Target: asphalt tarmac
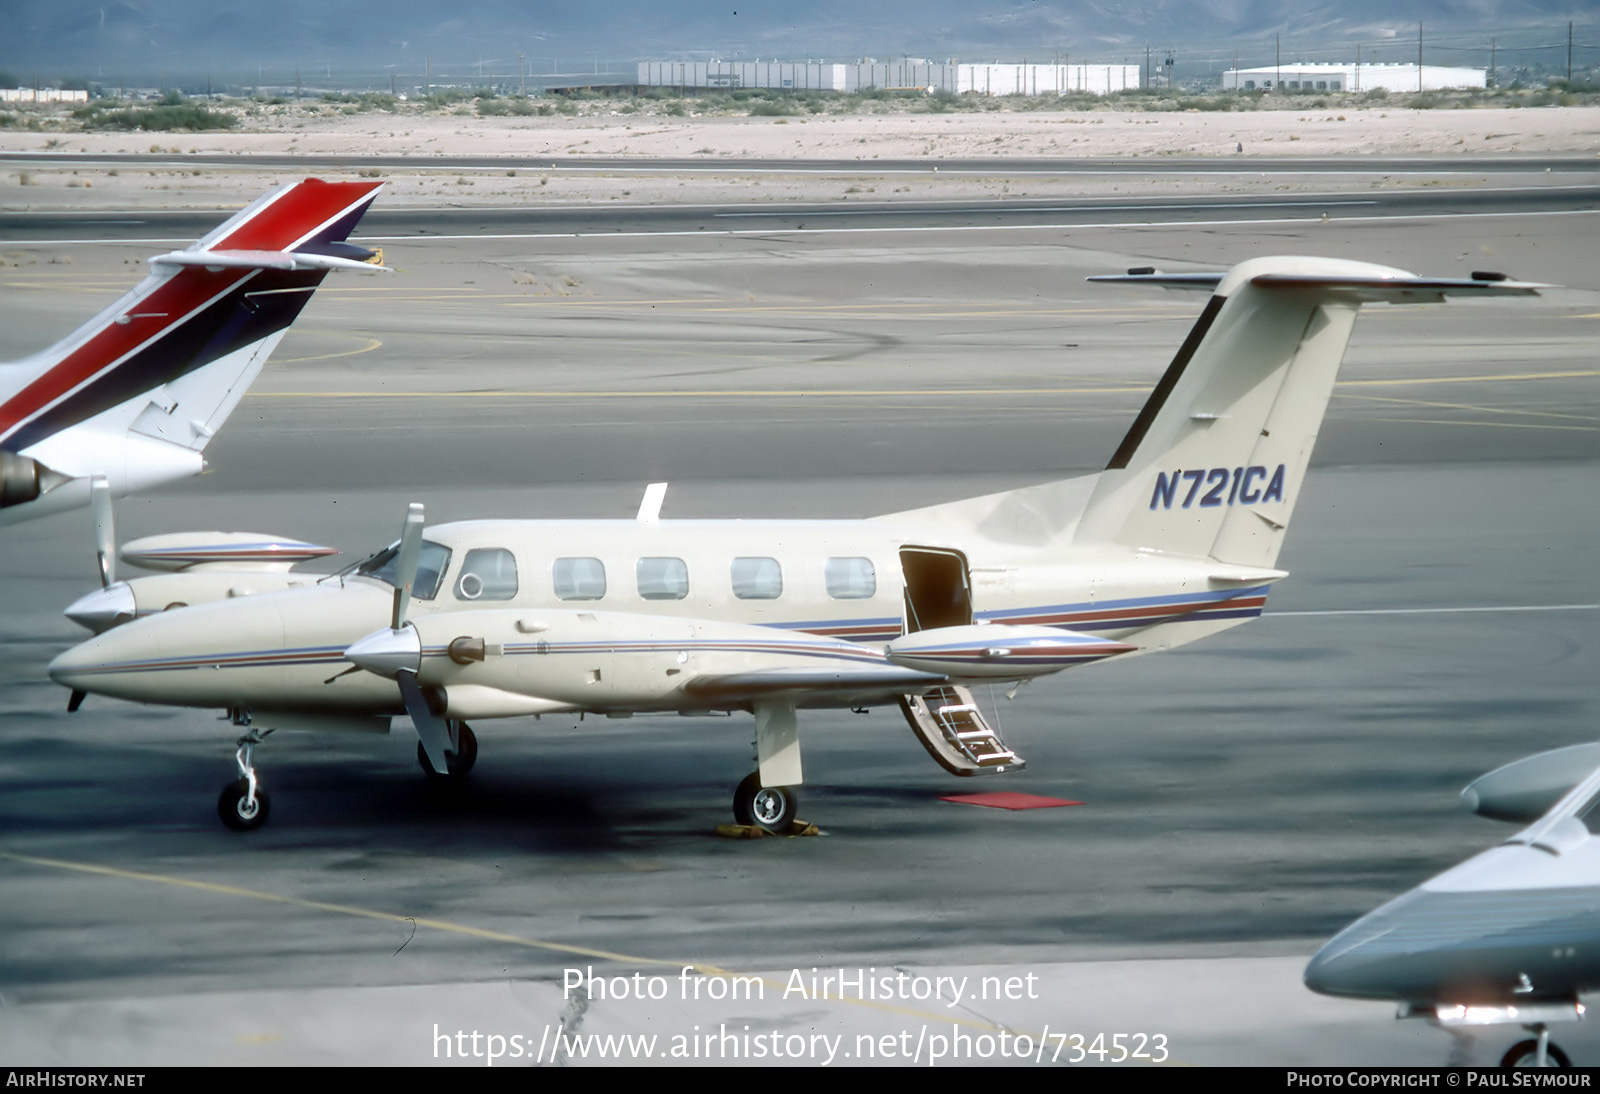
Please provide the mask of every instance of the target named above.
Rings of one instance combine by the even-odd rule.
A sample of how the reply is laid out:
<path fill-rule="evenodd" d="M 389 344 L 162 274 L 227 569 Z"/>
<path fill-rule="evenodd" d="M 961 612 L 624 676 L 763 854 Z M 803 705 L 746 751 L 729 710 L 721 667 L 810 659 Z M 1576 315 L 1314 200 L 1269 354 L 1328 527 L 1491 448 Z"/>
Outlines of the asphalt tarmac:
<path fill-rule="evenodd" d="M 1491 1063 L 1518 1036 L 1505 1028 L 1452 1036 L 1377 1005 L 1321 1000 L 1299 985 L 1299 968 L 1324 938 L 1380 902 L 1510 833 L 1459 811 L 1454 792 L 1500 762 L 1594 736 L 1596 422 L 1593 216 L 1540 206 L 1411 219 L 1112 228 L 829 231 L 601 239 L 458 238 L 384 245 L 395 276 L 326 285 L 210 450 L 210 474 L 117 508 L 122 538 L 186 528 L 250 527 L 366 552 L 393 538 L 407 500 L 426 501 L 430 518 L 628 516 L 646 481 L 671 480 L 664 516 L 861 516 L 1089 471 L 1103 464 L 1198 310 L 1200 299 L 1083 284 L 1083 276 L 1141 265 L 1200 270 L 1264 253 L 1333 253 L 1449 276 L 1487 267 L 1575 288 L 1532 303 L 1369 310 L 1358 324 L 1266 617 L 1191 648 L 1034 683 L 994 705 L 1028 769 L 977 788 L 937 769 L 893 712 L 807 714 L 802 814 L 822 826 L 820 838 L 743 842 L 713 834 L 749 761 L 748 719 L 484 723 L 470 793 L 441 797 L 417 771 L 409 728 L 381 740 L 278 735 L 258 752 L 274 819 L 244 838 L 220 828 L 212 803 L 232 771 L 232 730 L 209 715 L 90 700 L 73 716 L 42 667 L 77 634 L 58 612 L 94 580 L 88 515 L 79 512 L 7 529 L 0 543 L 0 1057 L 15 1063 L 440 1062 L 440 1030 L 526 1037 L 525 1065 L 542 1033 L 838 1032 L 861 1061 L 860 1035 L 932 1056 L 930 1037 L 1021 1031 L 1050 1046 L 1036 1062 L 1112 1062 L 1111 1036 L 1144 1034 L 1142 1062 L 1197 1063 Z M 0 270 L 0 357 L 38 350 L 130 284 L 147 247 L 71 244 L 69 262 Z M 817 974 L 997 977 L 992 995 L 823 1002 L 781 990 Z M 659 1000 L 562 996 L 566 968 L 664 978 Z M 1077 800 L 1082 806 L 1012 813 L 947 803 L 940 796 L 997 787 Z M 764 977 L 762 997 L 715 1001 L 719 970 Z M 1558 1032 L 1578 1062 L 1600 1061 L 1600 1036 Z M 807 1043 L 791 1062 L 823 1062 L 827 1045 Z"/>

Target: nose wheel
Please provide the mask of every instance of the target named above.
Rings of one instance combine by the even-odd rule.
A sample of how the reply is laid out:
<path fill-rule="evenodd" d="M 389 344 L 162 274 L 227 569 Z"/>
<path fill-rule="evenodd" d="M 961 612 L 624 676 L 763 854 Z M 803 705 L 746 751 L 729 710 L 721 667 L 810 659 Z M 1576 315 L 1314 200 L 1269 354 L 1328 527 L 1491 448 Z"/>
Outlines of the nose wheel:
<path fill-rule="evenodd" d="M 736 823 L 747 826 L 754 826 L 775 832 L 787 832 L 796 818 L 797 810 L 797 798 L 792 788 L 777 786 L 762 786 L 759 772 L 753 772 L 738 785 L 733 802 L 733 812 Z"/>
<path fill-rule="evenodd" d="M 267 794 L 257 786 L 253 788 L 249 779 L 242 778 L 236 782 L 224 786 L 218 800 L 218 814 L 224 825 L 238 831 L 254 830 L 264 824 L 268 818 L 270 807 L 270 800 Z"/>
<path fill-rule="evenodd" d="M 432 779 L 447 780 L 453 782 L 464 778 L 474 767 L 478 753 L 478 746 L 475 735 L 466 722 L 452 722 L 451 727 L 455 748 L 447 753 L 447 772 L 441 773 L 436 770 L 429 758 L 423 745 L 419 742 L 417 749 L 418 761 L 424 772 Z"/>
<path fill-rule="evenodd" d="M 253 750 L 272 730 L 261 733 L 253 728 L 237 741 L 236 762 L 240 772 L 240 779 L 223 787 L 217 805 L 219 817 L 225 826 L 238 831 L 254 830 L 264 824 L 268 818 L 270 810 L 270 798 L 260 786 L 253 762 Z"/>

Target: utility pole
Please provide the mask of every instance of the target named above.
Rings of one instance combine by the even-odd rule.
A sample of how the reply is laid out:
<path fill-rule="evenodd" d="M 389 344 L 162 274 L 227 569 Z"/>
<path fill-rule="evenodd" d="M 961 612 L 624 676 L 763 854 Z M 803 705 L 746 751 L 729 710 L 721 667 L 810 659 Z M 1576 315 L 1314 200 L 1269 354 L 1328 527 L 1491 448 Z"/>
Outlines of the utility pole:
<path fill-rule="evenodd" d="M 1418 89 L 1419 94 L 1423 89 L 1423 24 L 1419 21 L 1418 50 L 1418 57 L 1417 61 L 1418 71 Z"/>
<path fill-rule="evenodd" d="M 522 97 L 526 97 L 526 86 L 525 57 L 523 53 L 519 52 L 519 71 L 520 93 Z"/>
<path fill-rule="evenodd" d="M 1568 29 L 1567 52 L 1567 73 L 1566 78 L 1569 86 L 1572 80 L 1572 60 L 1573 38 L 1573 23 L 1569 21 Z"/>
<path fill-rule="evenodd" d="M 1355 71 L 1355 85 L 1354 90 L 1359 93 L 1361 89 L 1360 82 L 1361 60 L 1361 43 L 1357 43 Z"/>
<path fill-rule="evenodd" d="M 1281 59 L 1281 34 L 1275 34 L 1275 74 L 1274 93 L 1278 94 L 1282 94 Z"/>
<path fill-rule="evenodd" d="M 1493 35 L 1491 38 L 1491 62 L 1489 78 L 1489 86 L 1493 87 L 1497 85 L 1496 70 L 1496 39 Z"/>

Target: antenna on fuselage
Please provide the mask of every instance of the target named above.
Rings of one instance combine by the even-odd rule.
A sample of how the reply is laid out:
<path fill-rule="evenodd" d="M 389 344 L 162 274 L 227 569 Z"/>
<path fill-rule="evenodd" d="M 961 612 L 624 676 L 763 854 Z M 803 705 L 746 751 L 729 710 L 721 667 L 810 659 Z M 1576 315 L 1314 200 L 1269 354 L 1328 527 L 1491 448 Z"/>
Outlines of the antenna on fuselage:
<path fill-rule="evenodd" d="M 636 516 L 637 523 L 652 524 L 658 523 L 663 502 L 668 486 L 666 482 L 648 484 Z"/>

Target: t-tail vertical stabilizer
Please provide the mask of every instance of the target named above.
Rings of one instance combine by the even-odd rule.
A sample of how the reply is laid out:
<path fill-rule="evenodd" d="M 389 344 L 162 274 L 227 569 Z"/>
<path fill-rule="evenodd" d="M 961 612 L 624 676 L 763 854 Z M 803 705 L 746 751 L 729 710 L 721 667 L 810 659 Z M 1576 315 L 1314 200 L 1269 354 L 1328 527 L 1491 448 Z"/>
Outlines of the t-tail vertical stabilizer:
<path fill-rule="evenodd" d="M 1271 257 L 1245 261 L 1219 277 L 1145 272 L 1094 280 L 1160 284 L 1176 288 L 1215 288 L 1200 317 L 1096 483 L 1074 537 L 1079 544 L 1112 544 L 1141 551 L 1212 560 L 1240 568 L 1268 570 L 1276 563 L 1357 313 L 1363 303 L 1430 303 L 1452 295 L 1533 295 L 1542 286 L 1513 282 L 1495 273 L 1465 279 L 1421 278 L 1402 270 L 1362 262 L 1325 258 Z"/>
<path fill-rule="evenodd" d="M 346 241 L 383 184 L 307 179 L 260 198 L 189 248 L 150 259 L 150 273 L 139 285 L 57 345 L 24 360 L 0 365 L 0 526 L 89 502 L 91 478 L 103 475 L 112 494 L 121 495 L 196 474 L 203 468 L 202 451 L 255 379 L 266 360 L 331 269 L 376 270 L 376 253 Z"/>

